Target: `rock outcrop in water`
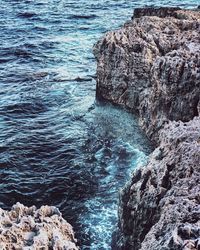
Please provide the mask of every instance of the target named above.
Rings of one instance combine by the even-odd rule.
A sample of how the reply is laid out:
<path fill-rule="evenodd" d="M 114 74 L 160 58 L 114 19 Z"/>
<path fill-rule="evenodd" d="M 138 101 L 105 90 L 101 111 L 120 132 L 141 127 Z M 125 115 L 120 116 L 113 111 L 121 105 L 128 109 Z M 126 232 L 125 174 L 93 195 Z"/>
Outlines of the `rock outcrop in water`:
<path fill-rule="evenodd" d="M 62 217 L 58 209 L 54 207 L 44 206 L 37 210 L 35 206 L 30 207 L 26 207 L 18 202 L 17 204 L 12 207 L 11 211 L 7 211 L 0 208 L 0 249 L 3 250 L 19 249 L 30 250 L 37 250 L 41 249 L 46 250 L 52 249 L 53 250 L 76 250 L 78 249 L 75 244 L 76 240 L 75 241 L 73 230 L 70 224 L 65 221 Z"/>
<path fill-rule="evenodd" d="M 200 73 L 200 11 L 192 11 L 180 10 L 176 8 L 166 8 L 154 9 L 148 8 L 146 9 L 136 9 L 133 20 L 125 24 L 123 28 L 109 33 L 95 45 L 94 50 L 98 65 L 97 70 L 97 96 L 124 106 L 139 114 L 140 124 L 147 134 L 154 142 L 158 141 L 159 130 L 170 120 L 181 120 L 186 122 L 198 115 L 199 103 Z"/>
<path fill-rule="evenodd" d="M 154 151 L 149 160 L 148 165 L 144 168 L 137 169 L 133 175 L 131 183 L 124 188 L 121 194 L 120 209 L 119 213 L 120 217 L 121 229 L 123 233 L 120 244 L 124 245 L 123 249 L 139 249 L 143 250 L 178 249 L 200 249 L 200 118 L 198 117 L 186 123 L 180 122 L 170 122 L 160 133 L 160 146 Z"/>
<path fill-rule="evenodd" d="M 199 10 L 182 10 L 178 8 L 145 8 L 143 9 L 136 9 L 132 21 L 126 23 L 123 28 L 106 34 L 94 47 L 94 51 L 97 61 L 97 97 L 105 99 L 117 104 L 123 105 L 139 115 L 139 122 L 151 140 L 159 146 L 152 154 L 146 167 L 137 169 L 133 174 L 132 179 L 122 191 L 120 196 L 119 219 L 120 234 L 118 238 L 118 248 L 126 250 L 157 250 L 200 249 L 200 114 L 200 14 Z"/>

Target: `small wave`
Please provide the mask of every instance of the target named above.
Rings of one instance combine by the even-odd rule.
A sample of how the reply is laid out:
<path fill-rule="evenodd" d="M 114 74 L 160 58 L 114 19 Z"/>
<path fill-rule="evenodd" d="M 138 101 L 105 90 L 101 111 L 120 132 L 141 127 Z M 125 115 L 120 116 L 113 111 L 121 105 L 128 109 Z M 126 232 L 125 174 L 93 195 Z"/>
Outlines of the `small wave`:
<path fill-rule="evenodd" d="M 20 44 L 14 45 L 16 46 L 6 47 L 2 48 L 0 52 L 0 57 L 2 62 L 7 61 L 18 59 L 30 59 L 37 58 L 43 54 L 42 48 L 35 43 L 27 42 L 26 43 Z"/>
<path fill-rule="evenodd" d="M 0 58 L 0 63 L 6 63 L 12 60 L 12 58 Z"/>
<path fill-rule="evenodd" d="M 92 81 L 92 77 L 90 78 L 78 77 L 69 79 L 65 78 L 60 78 L 58 77 L 60 76 L 56 77 L 52 80 L 58 82 L 88 82 Z"/>
<path fill-rule="evenodd" d="M 49 74 L 48 72 L 44 71 L 38 71 L 40 72 L 35 72 L 29 73 L 25 76 L 26 78 L 26 80 L 37 81 L 35 80 L 40 80 L 46 78 L 48 78 Z"/>
<path fill-rule="evenodd" d="M 0 53 L 1 56 L 7 58 L 9 56 L 25 57 L 27 57 L 31 56 L 31 52 L 30 52 L 25 48 L 16 47 L 12 47 L 10 48 L 3 48 Z"/>
<path fill-rule="evenodd" d="M 85 31 L 91 29 L 88 27 L 81 27 L 78 29 Z"/>
<path fill-rule="evenodd" d="M 0 153 L 3 153 L 7 151 L 9 149 L 5 146 L 0 146 Z M 0 164 L 0 166 L 1 166 L 1 165 Z"/>
<path fill-rule="evenodd" d="M 92 81 L 92 78 L 86 78 L 78 77 L 74 79 L 73 80 L 73 81 L 80 82 L 85 82 Z"/>
<path fill-rule="evenodd" d="M 36 103 L 20 103 L 16 104 L 8 105 L 1 109 L 0 113 L 4 112 L 2 113 L 11 114 L 35 114 L 43 112 L 45 112 L 47 109 L 45 105 L 39 102 L 34 102 Z"/>
<path fill-rule="evenodd" d="M 35 26 L 33 29 L 37 31 L 44 31 L 42 32 L 49 30 L 47 28 L 43 26 L 44 27 L 40 26 Z"/>
<path fill-rule="evenodd" d="M 21 12 L 20 14 L 19 12 L 17 16 L 23 18 L 31 18 L 37 16 L 37 14 L 33 12 Z"/>
<path fill-rule="evenodd" d="M 71 14 L 70 19 L 94 19 L 98 17 L 98 16 L 93 14 L 91 15 L 72 15 Z"/>
<path fill-rule="evenodd" d="M 19 48 L 13 49 L 13 55 L 18 56 L 16 57 L 30 58 L 33 54 L 31 51 L 24 47 L 25 48 Z M 9 52 L 12 53 L 12 50 Z"/>

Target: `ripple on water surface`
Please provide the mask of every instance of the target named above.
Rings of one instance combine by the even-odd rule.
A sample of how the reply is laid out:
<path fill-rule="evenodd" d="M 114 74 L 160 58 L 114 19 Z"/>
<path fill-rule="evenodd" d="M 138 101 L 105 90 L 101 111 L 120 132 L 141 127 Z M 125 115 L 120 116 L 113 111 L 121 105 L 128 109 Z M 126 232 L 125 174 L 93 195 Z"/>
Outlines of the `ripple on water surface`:
<path fill-rule="evenodd" d="M 136 119 L 130 114 L 122 110 L 109 105 L 95 104 L 95 62 L 92 52 L 92 47 L 99 37 L 108 30 L 117 28 L 132 16 L 132 8 L 147 5 L 166 5 L 188 7 L 197 7 L 198 0 L 180 1 L 154 0 L 150 2 L 146 1 L 105 0 L 99 1 L 37 0 L 0 0 L 1 5 L 0 14 L 0 40 L 1 44 L 0 53 L 0 164 L 0 205 L 4 208 L 8 208 L 18 201 L 28 205 L 34 204 L 38 206 L 45 204 L 58 206 L 67 220 L 73 224 L 82 249 L 111 249 L 111 238 L 117 219 L 118 190 L 122 187 L 136 166 L 144 164 L 148 155 L 151 150 L 151 146 L 138 127 Z"/>

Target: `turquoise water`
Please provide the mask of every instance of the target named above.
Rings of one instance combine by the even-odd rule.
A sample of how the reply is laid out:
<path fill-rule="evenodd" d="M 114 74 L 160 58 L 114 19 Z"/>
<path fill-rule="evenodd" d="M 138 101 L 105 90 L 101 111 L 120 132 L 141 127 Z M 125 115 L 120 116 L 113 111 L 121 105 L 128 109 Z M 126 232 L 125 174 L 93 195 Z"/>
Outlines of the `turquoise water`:
<path fill-rule="evenodd" d="M 110 105 L 97 103 L 95 99 L 95 74 L 96 64 L 92 51 L 92 46 L 106 31 L 117 28 L 131 18 L 134 7 L 141 7 L 145 5 L 166 5 L 190 8 L 198 6 L 198 1 L 121 1 L 103 0 L 99 1 L 49 0 L 40 0 L 36 1 L 28 0 L 1 0 L 0 18 L 0 130 L 0 205 L 4 208 L 9 208 L 18 201 L 28 205 L 34 205 L 39 206 L 43 204 L 55 205 L 62 211 L 63 215 L 74 227 L 81 249 L 111 249 L 112 234 L 116 226 L 117 216 L 118 191 L 128 179 L 133 169 L 138 165 L 143 165 L 152 149 L 149 142 L 137 126 L 137 120 L 131 114 Z"/>

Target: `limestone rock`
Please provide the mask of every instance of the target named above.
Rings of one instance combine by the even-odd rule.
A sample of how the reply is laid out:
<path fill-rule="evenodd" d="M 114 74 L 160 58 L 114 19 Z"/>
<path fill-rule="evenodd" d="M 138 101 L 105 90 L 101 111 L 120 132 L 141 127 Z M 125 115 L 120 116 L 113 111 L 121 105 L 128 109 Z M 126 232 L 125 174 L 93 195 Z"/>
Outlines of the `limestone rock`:
<path fill-rule="evenodd" d="M 121 249 L 160 250 L 168 249 L 173 250 L 179 249 L 190 250 L 188 249 L 198 250 L 200 245 L 200 156 L 200 117 L 197 117 L 187 123 L 179 122 L 171 122 L 161 131 L 160 136 L 161 144 L 152 154 L 146 167 L 141 168 L 134 172 L 131 182 L 122 190 L 120 201 L 120 212 L 119 210 L 121 230 L 123 233 L 120 240 Z"/>
<path fill-rule="evenodd" d="M 74 237 L 74 233 L 71 225 L 64 220 L 59 210 L 55 207 L 43 206 L 37 210 L 35 206 L 30 207 L 26 207 L 19 203 L 15 204 L 9 212 L 0 208 L 0 250 L 12 250 L 10 249 L 18 250 L 37 250 L 41 249 L 46 250 L 52 249 L 53 250 L 76 250 L 78 249 L 75 244 L 76 241 Z"/>
<path fill-rule="evenodd" d="M 94 54 L 97 60 L 97 97 L 105 99 L 124 106 L 139 114 L 140 124 L 147 134 L 154 142 L 158 143 L 158 139 L 159 131 L 168 120 L 181 120 L 185 122 L 198 115 L 200 90 L 200 11 L 196 11 L 182 10 L 178 8 L 145 8 L 143 9 L 136 9 L 132 21 L 128 22 L 120 29 L 112 32 L 108 32 L 94 47 Z"/>
<path fill-rule="evenodd" d="M 200 116 L 200 13 L 199 8 L 195 10 L 184 10 L 177 8 L 145 8 L 143 9 L 136 9 L 132 20 L 128 22 L 120 29 L 106 34 L 94 47 L 94 54 L 97 60 L 97 97 L 101 98 L 126 107 L 138 114 L 140 124 L 147 134 L 158 146 L 150 157 L 147 166 L 137 169 L 133 174 L 132 180 L 121 190 L 119 209 L 119 231 L 116 235 L 117 242 L 114 249 L 129 250 L 200 250 Z"/>

